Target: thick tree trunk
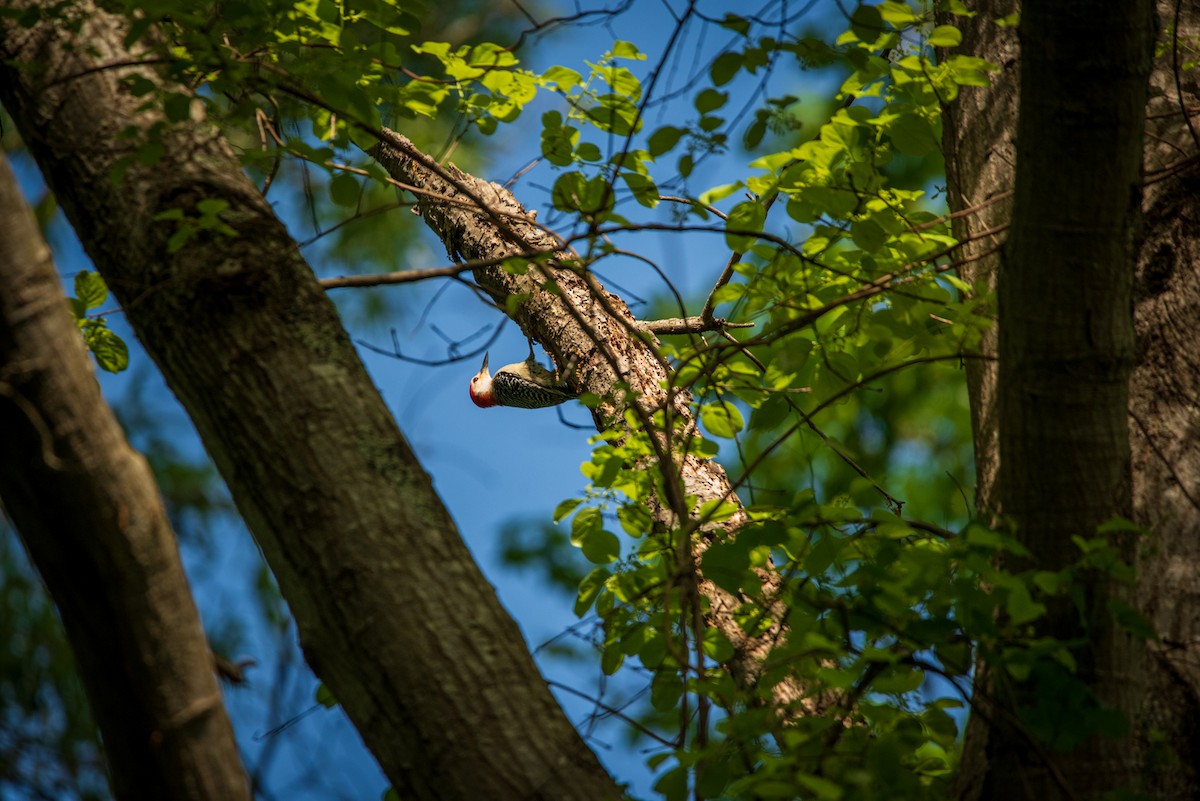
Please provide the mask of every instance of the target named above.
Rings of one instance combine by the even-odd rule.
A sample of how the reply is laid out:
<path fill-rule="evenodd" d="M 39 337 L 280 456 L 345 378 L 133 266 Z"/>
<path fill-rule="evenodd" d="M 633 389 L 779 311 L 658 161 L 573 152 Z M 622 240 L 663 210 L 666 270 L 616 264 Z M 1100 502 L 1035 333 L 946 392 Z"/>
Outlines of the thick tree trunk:
<path fill-rule="evenodd" d="M 999 504 L 1038 569 L 1061 570 L 1079 559 L 1074 537 L 1090 538 L 1107 519 L 1132 515 L 1129 439 L 1127 425 L 1128 382 L 1134 359 L 1131 290 L 1140 212 L 1143 127 L 1153 38 L 1153 14 L 1149 0 L 1107 6 L 1062 1 L 1024 5 L 1020 23 L 1021 69 L 1013 216 L 998 280 L 999 321 Z M 1035 799 L 1089 797 L 1134 786 L 1139 775 L 1128 743 L 1093 733 L 1081 747 L 1054 756 L 1029 748 L 1026 732 L 994 726 L 989 742 L 989 780 L 984 783 L 984 798 L 1011 798 L 1015 788 Z M 1133 719 L 1144 687 L 1143 647 L 1115 623 L 1105 603 L 1112 598 L 1132 600 L 1132 588 L 1116 580 L 1091 573 L 1081 576 L 1088 620 L 1067 599 L 1052 606 L 1037 632 L 1064 642 L 1087 641 L 1072 651 L 1078 663 L 1076 677 L 1088 685 L 1100 703 Z M 993 682 L 993 693 L 1017 712 L 1045 705 L 1046 689 L 1035 674 L 1029 681 Z M 1132 562 L 1135 549 L 1126 541 L 1122 552 Z"/>
<path fill-rule="evenodd" d="M 129 126 L 144 133 L 164 120 L 120 83 L 134 67 L 98 68 L 137 60 L 124 46 L 124 20 L 81 5 L 79 33 L 48 19 L 27 30 L 9 18 L 0 19 L 0 95 L 97 267 L 121 302 L 130 323 L 194 422 L 291 605 L 307 659 L 347 712 L 403 799 L 614 799 L 621 795 L 549 694 L 514 624 L 477 568 L 431 485 L 367 375 L 332 305 L 271 209 L 244 175 L 229 145 L 195 112 L 189 124 L 162 126 L 163 157 L 147 168 L 134 159 L 118 182 L 110 178 L 121 157 L 133 156 L 138 142 L 120 134 Z M 222 218 L 238 235 L 200 233 L 175 253 L 167 245 L 177 226 L 155 216 L 173 208 L 195 216 L 197 203 L 208 198 L 228 203 Z M 157 83 L 158 75 L 142 67 L 137 74 Z"/>
<path fill-rule="evenodd" d="M 1145 153 L 1148 184 L 1144 199 L 1144 234 L 1133 291 L 1137 361 L 1129 391 L 1129 437 L 1132 444 L 1133 518 L 1152 532 L 1139 549 L 1138 607 L 1164 639 L 1152 645 L 1140 694 L 1142 709 L 1134 712 L 1136 742 L 1128 757 L 1142 771 L 1143 789 L 1160 798 L 1195 798 L 1200 792 L 1195 766 L 1200 763 L 1200 675 L 1187 666 L 1197 664 L 1197 613 L 1191 600 L 1197 596 L 1195 531 L 1200 530 L 1200 469 L 1195 442 L 1200 425 L 1194 377 L 1200 374 L 1200 344 L 1193 334 L 1200 322 L 1200 211 L 1196 168 L 1185 160 L 1200 150 L 1196 135 L 1185 121 L 1184 108 L 1196 126 L 1197 99 L 1195 80 L 1184 74 L 1176 85 L 1176 65 L 1185 59 L 1170 41 L 1153 66 Z M 1017 39 L 992 21 L 1014 10 L 1008 2 L 992 2 L 979 9 L 978 17 L 953 20 L 964 30 L 964 50 L 1002 66 L 989 90 L 968 89 L 947 111 L 945 141 L 953 210 L 962 210 L 1013 187 L 1011 148 L 1017 98 L 1015 82 Z M 976 700 L 984 715 L 972 716 L 956 796 L 973 799 L 998 770 L 986 760 L 992 682 L 985 668 L 977 678 Z M 995 515 L 1000 491 L 994 480 L 999 466 L 995 426 L 981 425 L 975 430 L 981 513 Z M 1200 4 L 1160 4 L 1159 31 L 1174 31 L 1178 11 L 1180 44 L 1196 34 Z M 973 414 L 978 422 L 995 418 L 995 364 L 981 364 L 983 379 L 970 385 Z M 1078 58 L 1087 69 L 1100 59 L 1111 64 L 1111 50 L 1092 43 Z M 1005 219 L 974 222 L 961 217 L 955 232 L 961 240 L 969 230 L 1001 226 Z M 1077 89 L 1068 84 L 1054 100 L 1059 115 L 1068 101 L 1073 114 Z M 1109 174 L 1109 160 L 1086 164 L 1085 176 Z M 1032 134 L 1034 147 L 1063 124 L 1057 120 Z M 979 275 L 995 275 L 995 259 L 980 264 Z M 1081 280 L 1078 292 L 1093 292 L 1096 283 Z M 1066 173 L 1065 161 L 1047 167 L 1050 173 Z M 1063 36 L 1067 41 L 1079 35 L 1079 27 Z"/>
<path fill-rule="evenodd" d="M 69 312 L 50 253 L 5 158 L 0 156 L 0 419 L 4 445 L 0 452 L 0 498 L 54 599 L 76 657 L 93 714 L 103 736 L 112 789 L 117 799 L 248 800 L 249 787 L 214 673 L 211 654 L 181 564 L 176 541 L 148 464 L 128 443 L 118 421 L 103 401 L 79 332 Z"/>

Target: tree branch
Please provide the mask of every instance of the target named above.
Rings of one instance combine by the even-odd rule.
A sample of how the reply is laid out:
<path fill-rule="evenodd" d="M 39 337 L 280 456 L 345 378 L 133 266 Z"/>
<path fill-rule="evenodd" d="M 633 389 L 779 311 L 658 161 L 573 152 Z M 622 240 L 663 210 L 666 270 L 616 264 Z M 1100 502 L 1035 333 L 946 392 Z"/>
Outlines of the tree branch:
<path fill-rule="evenodd" d="M 699 333 L 710 331 L 720 331 L 730 328 L 752 328 L 756 324 L 747 322 L 738 323 L 730 322 L 724 318 L 704 318 L 697 315 L 684 318 L 675 318 L 637 322 L 636 327 L 640 330 L 659 335 L 677 335 Z"/>
<path fill-rule="evenodd" d="M 597 410 L 598 428 L 621 424 L 626 395 L 614 389 L 622 381 L 634 390 L 637 401 L 628 405 L 646 421 L 655 410 L 666 409 L 680 422 L 685 437 L 696 432 L 687 392 L 669 386 L 669 370 L 654 347 L 652 333 L 641 328 L 621 298 L 605 291 L 573 252 L 561 250 L 561 240 L 541 227 L 506 188 L 466 174 L 453 165 L 439 166 L 402 135 L 384 130 L 386 137 L 368 151 L 396 180 L 418 188 L 417 210 L 450 251 L 467 259 L 498 262 L 524 252 L 557 252 L 554 261 L 541 260 L 519 275 L 494 266 L 475 269 L 475 281 L 508 309 L 504 299 L 515 296 L 524 300 L 509 314 L 528 336 L 542 343 L 560 365 L 576 360 L 581 390 L 605 399 Z M 762 597 L 774 622 L 755 638 L 747 635 L 734 616 L 744 602 L 701 577 L 698 589 L 709 602 L 708 621 L 733 644 L 736 654 L 728 667 L 742 689 L 752 689 L 763 672 L 763 661 L 784 635 L 783 608 L 775 603 L 781 578 L 772 570 L 761 570 Z M 721 465 L 692 456 L 676 457 L 669 451 L 659 460 L 667 474 L 666 487 L 671 490 L 670 470 L 676 466 L 684 495 L 696 498 L 698 504 L 714 498 L 730 498 L 740 511 L 723 523 L 706 523 L 700 536 L 691 539 L 690 558 L 692 570 L 711 540 L 732 534 L 747 519 Z M 777 707 L 793 711 L 814 710 L 824 699 L 810 699 L 799 681 L 789 678 L 771 688 Z M 654 506 L 655 518 L 669 530 L 678 529 L 693 511 L 675 499 L 661 497 Z M 668 424 L 661 433 L 680 437 Z"/>

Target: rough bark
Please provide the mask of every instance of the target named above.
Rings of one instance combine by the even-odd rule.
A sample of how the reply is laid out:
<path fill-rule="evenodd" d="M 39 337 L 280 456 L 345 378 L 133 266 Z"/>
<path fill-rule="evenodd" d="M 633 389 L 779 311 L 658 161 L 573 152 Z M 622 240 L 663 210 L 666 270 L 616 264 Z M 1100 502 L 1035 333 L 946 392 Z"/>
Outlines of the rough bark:
<path fill-rule="evenodd" d="M 1200 792 L 1195 768 L 1200 762 L 1200 677 L 1192 666 L 1197 665 L 1196 563 L 1199 558 L 1194 533 L 1200 529 L 1200 470 L 1195 443 L 1200 426 L 1194 377 L 1200 373 L 1200 345 L 1193 334 L 1200 320 L 1200 250 L 1197 172 L 1193 160 L 1200 147 L 1182 109 L 1197 123 L 1196 79 L 1182 74 L 1182 97 L 1176 83 L 1176 65 L 1187 58 L 1166 38 L 1166 46 L 1153 67 L 1145 149 L 1147 184 L 1144 199 L 1143 238 L 1133 290 L 1137 361 L 1129 391 L 1129 435 L 1131 440 L 1134 519 L 1152 532 L 1139 549 L 1138 607 L 1164 639 L 1152 645 L 1140 697 L 1144 706 L 1135 716 L 1134 763 L 1144 771 L 1142 788 L 1157 798 L 1195 798 Z M 1015 10 L 1009 2 L 980 3 L 977 17 L 952 20 L 964 30 L 963 51 L 992 60 L 1002 67 L 988 90 L 968 88 L 945 114 L 945 143 L 953 210 L 961 211 L 1012 188 L 1012 121 L 1016 119 L 1017 38 L 993 22 Z M 996 428 L 986 424 L 995 417 L 995 364 L 979 362 L 982 377 L 969 384 L 975 422 L 980 512 L 990 516 L 998 512 Z M 985 667 L 977 674 L 975 703 L 980 712 L 970 720 L 955 797 L 977 798 L 988 774 L 987 745 L 991 681 Z M 1200 7 L 1193 2 L 1159 4 L 1159 32 L 1179 29 L 1183 49 L 1197 31 Z M 1005 224 L 1007 217 L 985 220 L 957 219 L 956 236 Z M 979 276 L 995 275 L 996 259 L 979 264 Z M 1091 58 L 1107 58 L 1107 50 L 1092 45 Z M 1106 160 L 1087 167 L 1094 174 L 1108 169 Z M 1065 88 L 1059 102 L 1074 96 L 1074 88 Z"/>
<path fill-rule="evenodd" d="M 999 503 L 1038 569 L 1061 570 L 1079 558 L 1074 536 L 1090 537 L 1107 520 L 1132 514 L 1130 453 L 1127 420 L 1128 383 L 1134 360 L 1131 290 L 1140 212 L 1143 127 L 1153 38 L 1153 14 L 1149 0 L 1100 8 L 1087 1 L 1024 5 L 1019 30 L 1022 48 L 1013 216 L 998 279 L 999 313 Z M 1001 725 L 989 737 L 989 777 L 983 788 L 983 798 L 1011 798 L 1015 782 L 1029 797 L 1041 799 L 1087 797 L 1134 786 L 1138 774 L 1129 743 L 1094 734 L 1080 748 L 1051 757 L 1029 748 L 1026 733 Z M 1074 650 L 1078 679 L 1086 683 L 1100 703 L 1133 719 L 1144 687 L 1143 648 L 1114 621 L 1105 604 L 1109 598 L 1132 600 L 1128 585 L 1100 574 L 1080 575 L 1088 608 L 1086 621 L 1069 600 L 1051 606 L 1037 633 L 1065 642 L 1087 641 Z M 994 692 L 1017 708 L 1034 707 L 1045 688 L 1035 679 L 992 684 Z M 1132 542 L 1124 544 L 1124 556 L 1132 562 Z"/>
<path fill-rule="evenodd" d="M 1165 799 L 1200 798 L 1200 602 L 1200 405 L 1200 341 L 1195 332 L 1200 329 L 1200 171 L 1195 160 L 1200 153 L 1200 94 L 1196 71 L 1178 72 L 1200 30 L 1200 2 L 1160 3 L 1160 28 L 1165 43 L 1152 75 L 1146 146 L 1145 234 L 1134 284 L 1137 363 L 1130 386 L 1130 431 L 1133 460 L 1135 520 L 1150 532 L 1140 548 L 1138 608 L 1163 639 L 1150 645 L 1150 671 L 1139 729 L 1141 754 L 1152 795 Z"/>
<path fill-rule="evenodd" d="M 112 168 L 139 143 L 119 134 L 128 126 L 143 132 L 163 119 L 126 90 L 119 79 L 134 68 L 97 69 L 104 64 L 128 64 L 139 56 L 124 49 L 125 20 L 81 4 L 78 33 L 50 18 L 28 29 L 0 18 L 0 95 L 91 257 L 122 304 L 128 320 L 190 415 L 290 603 L 307 659 L 347 712 L 403 799 L 614 799 L 621 795 L 554 701 L 528 653 L 518 630 L 473 562 L 459 534 L 367 374 L 333 307 L 272 210 L 244 175 L 233 151 L 196 110 L 190 123 L 163 127 L 163 157 L 148 168 L 135 160 L 116 182 Z M 176 225 L 155 215 L 174 208 L 194 215 L 197 202 L 211 198 L 229 203 L 223 219 L 238 235 L 201 234 L 175 253 L 167 245 Z M 156 73 L 141 67 L 141 76 L 159 82 Z"/>
<path fill-rule="evenodd" d="M 952 219 L 954 237 L 963 244 L 961 258 L 972 260 L 960 270 L 963 278 L 976 287 L 980 295 L 994 296 L 1001 247 L 1011 215 L 1012 174 L 1015 161 L 1015 134 L 1019 73 L 1017 41 L 1011 30 L 996 25 L 994 20 L 1016 11 L 1015 0 L 996 0 L 972 18 L 949 17 L 943 21 L 959 26 L 964 36 L 960 51 L 988 59 L 999 68 L 990 75 L 991 87 L 985 90 L 965 86 L 943 114 L 943 134 L 949 207 L 955 212 L 975 210 Z M 996 367 L 994 359 L 975 359 L 966 361 L 976 472 L 976 509 L 986 517 L 999 514 L 995 490 L 998 469 Z M 994 358 L 998 353 L 998 326 L 985 332 L 979 351 Z"/>
<path fill-rule="evenodd" d="M 147 462 L 129 445 L 117 420 L 103 400 L 46 245 L 7 162 L 0 156 L 0 405 L 0 431 L 4 431 L 4 448 L 0 452 L 0 498 L 55 602 L 77 659 L 86 694 L 104 740 L 113 794 L 120 799 L 249 799 L 249 787 L 214 673 L 208 647 L 179 556 L 176 540 Z"/>
<path fill-rule="evenodd" d="M 960 271 L 963 278 L 976 287 L 977 294 L 994 299 L 1000 254 L 1011 212 L 1011 198 L 1019 74 L 1019 52 L 1013 31 L 997 26 L 993 20 L 1014 13 L 1017 4 L 1011 0 L 996 0 L 971 18 L 949 17 L 942 21 L 958 26 L 964 35 L 960 51 L 985 58 L 997 67 L 986 90 L 966 86 L 943 113 L 943 136 L 949 207 L 954 212 L 966 212 L 952 219 L 954 238 L 963 243 L 961 257 L 972 260 Z M 994 358 L 969 360 L 965 366 L 970 402 L 976 475 L 975 508 L 984 520 L 997 520 L 1000 513 L 996 478 L 999 470 L 997 368 Z M 975 690 L 960 763 L 951 791 L 951 798 L 977 799 L 987 770 L 987 752 L 990 724 L 997 711 L 990 706 L 991 674 L 986 662 L 976 663 Z M 998 326 L 984 332 L 980 352 L 993 358 L 998 355 Z"/>
<path fill-rule="evenodd" d="M 637 405 L 644 422 L 657 410 L 668 409 L 675 425 L 662 426 L 657 466 L 666 472 L 666 496 L 653 504 L 656 522 L 672 530 L 692 516 L 685 498 L 693 495 L 697 504 L 724 498 L 740 506 L 737 514 L 721 524 L 710 524 L 691 542 L 691 551 L 681 559 L 681 584 L 695 580 L 696 591 L 707 603 L 707 619 L 734 645 L 735 655 L 727 666 L 741 688 L 752 691 L 763 676 L 765 660 L 786 634 L 777 597 L 781 579 L 775 571 L 759 571 L 763 589 L 756 602 L 765 604 L 775 622 L 761 635 L 749 638 L 734 615 L 746 600 L 737 598 L 703 577 L 694 566 L 713 537 L 735 531 L 747 518 L 723 468 L 714 461 L 673 452 L 674 446 L 697 431 L 686 392 L 670 387 L 669 366 L 657 355 L 655 337 L 641 329 L 623 299 L 606 291 L 589 271 L 559 266 L 579 263 L 578 256 L 536 221 L 506 188 L 463 173 L 452 165 L 441 167 L 395 132 L 384 131 L 386 138 L 369 151 L 396 180 L 414 189 L 419 212 L 452 254 L 492 264 L 474 269 L 475 280 L 504 309 L 511 298 L 522 298 L 509 313 L 527 335 L 545 345 L 558 365 L 577 362 L 579 389 L 605 399 L 595 414 L 599 430 L 622 425 L 621 410 Z M 821 712 L 833 699 L 810 694 L 798 679 L 772 677 L 771 700 L 782 715 Z M 519 275 L 494 263 L 508 256 L 554 255 Z M 633 396 L 623 394 L 622 385 L 631 388 Z"/>

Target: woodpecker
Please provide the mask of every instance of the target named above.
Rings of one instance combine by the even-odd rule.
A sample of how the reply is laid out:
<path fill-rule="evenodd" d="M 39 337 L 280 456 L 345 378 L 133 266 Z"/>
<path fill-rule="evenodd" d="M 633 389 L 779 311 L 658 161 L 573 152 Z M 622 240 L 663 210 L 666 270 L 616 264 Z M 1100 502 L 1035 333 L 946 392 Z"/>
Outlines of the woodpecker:
<path fill-rule="evenodd" d="M 532 409 L 553 406 L 578 397 L 578 393 L 556 375 L 536 362 L 531 349 L 529 358 L 523 362 L 510 364 L 498 369 L 494 376 L 488 371 L 488 357 L 486 353 L 480 370 L 470 381 L 469 389 L 471 400 L 479 407 L 505 406 Z M 566 373 L 572 372 L 569 365 Z"/>

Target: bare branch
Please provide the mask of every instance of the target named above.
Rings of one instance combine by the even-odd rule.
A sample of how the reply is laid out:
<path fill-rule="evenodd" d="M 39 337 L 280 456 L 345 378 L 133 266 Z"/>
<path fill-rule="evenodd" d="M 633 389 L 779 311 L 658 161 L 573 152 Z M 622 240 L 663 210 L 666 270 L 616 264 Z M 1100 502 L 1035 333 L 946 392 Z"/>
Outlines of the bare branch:
<path fill-rule="evenodd" d="M 636 323 L 637 329 L 658 335 L 678 335 L 700 333 L 708 331 L 718 331 L 728 328 L 749 328 L 754 327 L 755 323 L 744 322 L 740 323 L 731 322 L 723 318 L 715 318 L 705 319 L 699 316 L 692 316 L 684 318 L 674 318 L 646 321 L 640 321 Z"/>

